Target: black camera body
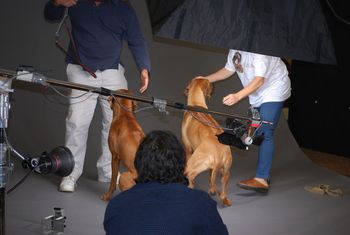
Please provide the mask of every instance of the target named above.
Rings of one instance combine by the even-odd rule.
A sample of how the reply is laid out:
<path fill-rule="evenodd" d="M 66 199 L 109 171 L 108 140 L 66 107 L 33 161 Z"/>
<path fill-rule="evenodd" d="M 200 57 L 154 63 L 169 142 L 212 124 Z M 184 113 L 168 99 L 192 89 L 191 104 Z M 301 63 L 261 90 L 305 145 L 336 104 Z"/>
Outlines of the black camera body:
<path fill-rule="evenodd" d="M 240 149 L 248 149 L 248 146 L 252 144 L 256 145 L 260 145 L 264 138 L 263 134 L 259 135 L 256 135 L 256 130 L 261 126 L 261 122 L 259 112 L 256 108 L 250 107 L 248 111 L 248 115 L 249 119 L 245 120 L 241 120 L 234 118 L 226 118 L 226 128 L 222 134 L 218 135 L 219 142 L 226 145 L 230 145 L 236 147 Z"/>

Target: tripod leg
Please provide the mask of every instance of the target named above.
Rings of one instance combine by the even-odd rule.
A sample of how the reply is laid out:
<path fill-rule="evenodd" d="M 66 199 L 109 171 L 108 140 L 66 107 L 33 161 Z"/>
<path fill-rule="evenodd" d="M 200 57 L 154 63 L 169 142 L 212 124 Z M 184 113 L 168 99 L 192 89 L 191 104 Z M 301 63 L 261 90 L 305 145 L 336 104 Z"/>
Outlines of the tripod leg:
<path fill-rule="evenodd" d="M 6 160 L 6 150 L 4 134 L 4 129 L 0 127 L 0 235 L 4 235 L 5 233 L 5 197 L 6 191 L 5 191 L 7 167 Z"/>
<path fill-rule="evenodd" d="M 5 193 L 5 188 L 0 188 L 0 221 L 1 219 L 0 224 L 0 233 L 1 235 L 5 235 L 5 197 L 6 191 Z"/>

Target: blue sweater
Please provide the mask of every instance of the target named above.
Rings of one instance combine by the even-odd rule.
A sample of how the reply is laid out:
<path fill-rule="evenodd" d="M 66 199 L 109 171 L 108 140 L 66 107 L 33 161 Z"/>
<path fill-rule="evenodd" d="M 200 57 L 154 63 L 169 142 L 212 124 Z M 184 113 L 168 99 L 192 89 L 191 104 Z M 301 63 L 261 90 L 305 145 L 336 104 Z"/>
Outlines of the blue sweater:
<path fill-rule="evenodd" d="M 79 1 L 75 6 L 68 8 L 68 13 L 72 27 L 72 35 L 77 48 L 81 63 L 94 71 L 114 68 L 118 68 L 120 61 L 120 57 L 124 39 L 126 40 L 139 70 L 146 69 L 150 72 L 150 61 L 146 43 L 142 34 L 138 20 L 133 8 L 128 2 L 120 0 L 109 0 L 103 1 L 99 6 L 95 6 L 94 1 L 86 0 L 84 1 Z M 57 21 L 63 18 L 65 7 L 61 6 L 55 6 L 52 1 L 48 1 L 45 6 L 44 13 L 45 19 L 52 21 Z M 77 63 L 75 59 L 76 53 L 70 41 L 68 52 L 70 56 L 66 56 L 67 63 Z M 61 34 L 66 34 L 65 28 L 61 28 Z"/>
<path fill-rule="evenodd" d="M 104 221 L 104 227 L 107 235 L 203 235 L 227 235 L 228 231 L 218 212 L 216 203 L 206 192 L 190 189 L 184 185 L 175 183 L 170 184 L 146 183 L 137 184 L 132 188 L 119 194 L 110 201 L 106 209 Z"/>

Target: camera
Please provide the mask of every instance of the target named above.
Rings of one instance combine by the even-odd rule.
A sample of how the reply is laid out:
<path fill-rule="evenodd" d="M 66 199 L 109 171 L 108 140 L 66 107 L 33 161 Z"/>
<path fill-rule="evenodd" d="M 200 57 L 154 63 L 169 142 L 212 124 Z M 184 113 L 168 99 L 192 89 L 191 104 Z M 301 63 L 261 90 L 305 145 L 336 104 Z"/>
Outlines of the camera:
<path fill-rule="evenodd" d="M 256 145 L 260 145 L 264 138 L 264 134 L 258 135 L 256 134 L 262 123 L 260 119 L 260 115 L 258 109 L 250 107 L 248 111 L 248 120 L 240 120 L 236 118 L 226 118 L 226 127 L 223 133 L 217 136 L 220 143 L 227 145 L 235 146 L 240 149 L 247 149 L 249 145 L 253 144 Z"/>

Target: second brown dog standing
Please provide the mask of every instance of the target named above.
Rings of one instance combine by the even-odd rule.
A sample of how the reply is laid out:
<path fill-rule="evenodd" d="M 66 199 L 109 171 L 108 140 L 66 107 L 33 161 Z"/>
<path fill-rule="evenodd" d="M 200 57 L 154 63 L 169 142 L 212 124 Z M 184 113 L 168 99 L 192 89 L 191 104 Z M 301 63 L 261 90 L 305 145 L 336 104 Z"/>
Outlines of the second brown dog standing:
<path fill-rule="evenodd" d="M 187 162 L 185 173 L 189 181 L 189 187 L 194 188 L 194 181 L 198 174 L 207 170 L 211 171 L 209 182 L 209 194 L 217 194 L 216 179 L 217 174 L 221 174 L 221 183 L 222 189 L 219 196 L 225 206 L 231 206 L 231 202 L 227 197 L 227 189 L 232 162 L 231 150 L 229 146 L 221 144 L 218 140 L 217 135 L 223 132 L 219 125 L 211 115 L 197 112 L 188 111 L 184 113 L 182 124 L 182 140 L 185 147 Z M 186 88 L 185 93 L 187 96 L 187 105 L 207 109 L 206 100 L 212 94 L 212 85 L 207 79 L 192 79 Z"/>
<path fill-rule="evenodd" d="M 135 185 L 135 180 L 137 177 L 137 173 L 134 164 L 135 155 L 138 147 L 141 141 L 145 136 L 144 132 L 134 116 L 133 113 L 136 107 L 136 103 L 134 100 L 111 96 L 108 98 L 112 111 L 113 109 L 113 118 L 109 133 L 108 143 L 112 156 L 112 175 L 110 185 L 108 190 L 105 194 L 101 196 L 102 200 L 106 201 L 110 200 L 116 188 L 120 164 L 121 162 L 127 170 L 127 171 L 120 175 L 119 184 L 120 191 L 123 191 L 128 189 Z M 128 90 L 122 89 L 117 92 L 132 94 Z"/>

